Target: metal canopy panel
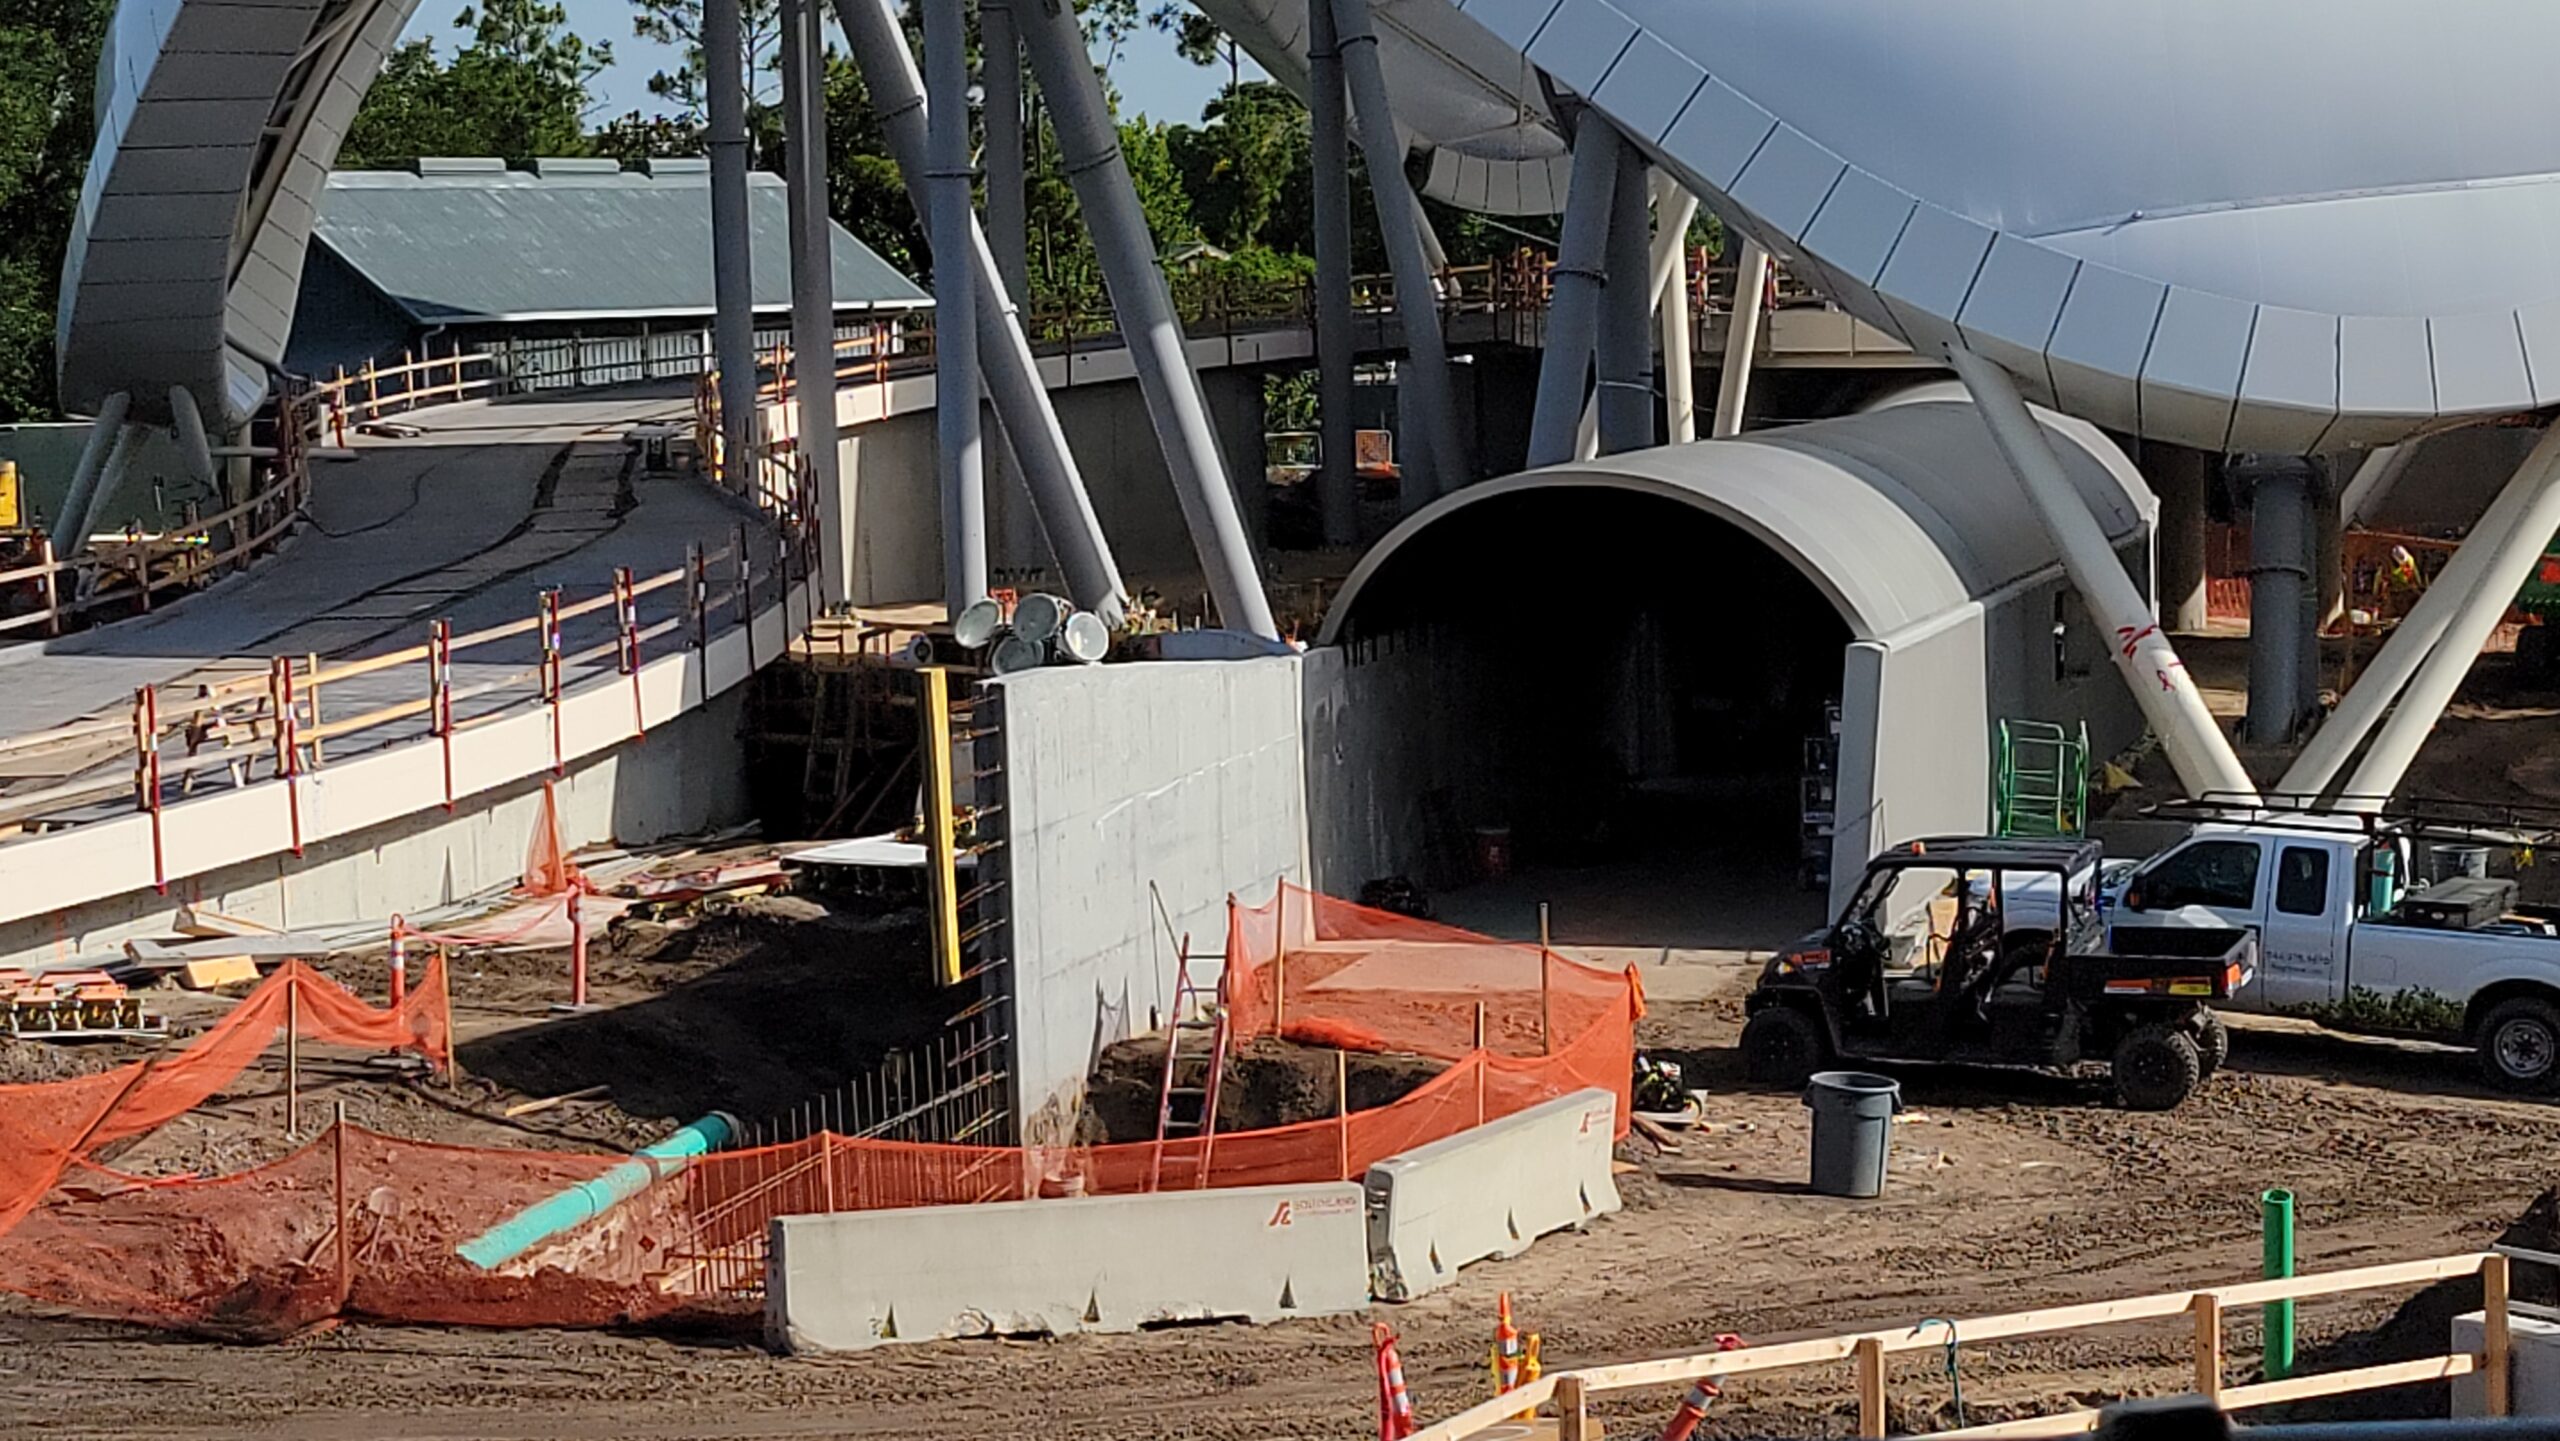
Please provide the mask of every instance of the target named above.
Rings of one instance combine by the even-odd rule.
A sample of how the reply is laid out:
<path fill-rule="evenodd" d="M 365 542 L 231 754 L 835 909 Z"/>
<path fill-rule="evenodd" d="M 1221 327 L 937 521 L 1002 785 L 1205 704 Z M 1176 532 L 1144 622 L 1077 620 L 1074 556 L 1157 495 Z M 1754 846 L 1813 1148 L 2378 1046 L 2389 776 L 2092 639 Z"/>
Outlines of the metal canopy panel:
<path fill-rule="evenodd" d="M 1754 535 L 1787 559 L 1831 600 L 1857 639 L 1875 639 L 1934 620 L 2060 564 L 2044 529 L 2021 521 L 2017 492 L 1986 429 L 1968 402 L 1919 399 L 1858 415 L 1719 441 L 1652 449 L 1552 467 L 1477 484 L 1447 496 L 1409 517 L 1362 558 L 1329 611 L 1321 641 L 1334 643 L 1357 612 L 1360 592 L 1396 552 L 1457 510 L 1525 491 L 1607 488 L 1653 494 L 1701 509 Z M 2142 541 L 2156 508 L 2146 485 L 2113 444 L 2085 422 L 2039 411 L 2072 481 L 2114 544 Z"/>
<path fill-rule="evenodd" d="M 412 175 L 398 171 L 332 174 L 323 197 L 313 235 L 419 323 L 701 313 L 712 310 L 708 173 L 559 173 L 516 172 Z M 757 173 L 749 186 L 756 304 L 778 309 L 789 305 L 786 202 L 780 177 Z M 834 277 L 838 306 L 908 308 L 930 303 L 923 291 L 839 226 L 833 229 Z M 491 254 L 506 255 L 509 264 L 488 264 Z"/>

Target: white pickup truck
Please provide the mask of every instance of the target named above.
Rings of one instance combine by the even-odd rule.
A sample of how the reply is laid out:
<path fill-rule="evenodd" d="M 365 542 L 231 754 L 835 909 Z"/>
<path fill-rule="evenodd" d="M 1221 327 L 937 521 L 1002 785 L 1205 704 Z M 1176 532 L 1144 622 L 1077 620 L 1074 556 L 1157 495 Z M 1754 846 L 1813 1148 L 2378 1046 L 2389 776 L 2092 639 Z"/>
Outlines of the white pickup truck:
<path fill-rule="evenodd" d="M 2245 927 L 2258 932 L 2262 957 L 2255 976 L 2224 1009 L 2305 1016 L 2342 1030 L 2414 1036 L 2472 1046 L 2493 1084 L 2543 1094 L 2560 1086 L 2560 911 L 2514 906 L 2512 883 L 2473 880 L 2410 888 L 2410 841 L 2389 831 L 2371 835 L 2357 822 L 2306 817 L 2276 822 L 2212 822 L 2132 871 L 2116 889 L 2110 922 L 2116 928 L 2193 926 Z"/>

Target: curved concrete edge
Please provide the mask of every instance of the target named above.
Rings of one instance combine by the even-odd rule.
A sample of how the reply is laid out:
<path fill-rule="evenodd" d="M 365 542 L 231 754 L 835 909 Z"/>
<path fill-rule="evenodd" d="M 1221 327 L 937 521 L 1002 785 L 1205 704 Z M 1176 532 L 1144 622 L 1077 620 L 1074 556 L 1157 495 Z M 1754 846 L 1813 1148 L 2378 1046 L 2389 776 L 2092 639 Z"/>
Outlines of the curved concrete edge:
<path fill-rule="evenodd" d="M 448 796 L 443 744 L 428 735 L 336 762 L 291 780 L 274 779 L 169 803 L 157 818 L 143 812 L 0 845 L 0 924 L 51 914 L 264 857 L 289 855 L 302 846 L 340 838 L 554 771 L 551 710 L 532 705 L 458 731 L 452 739 L 452 786 Z M 753 673 L 750 656 L 763 661 L 784 653 L 797 617 L 808 616 L 812 597 L 805 582 L 744 626 L 713 636 L 705 650 L 673 652 L 645 662 L 636 677 L 615 674 L 567 691 L 559 708 L 559 761 L 569 764 L 619 746 L 741 684 Z"/>
<path fill-rule="evenodd" d="M 1477 1261 L 1520 1255 L 1545 1234 L 1582 1227 L 1623 1207 L 1610 1169 L 1617 1129 L 1617 1097 L 1597 1088 L 1579 1091 L 1375 1163 L 1366 1172 L 1364 1189 L 1372 1293 L 1382 1300 L 1406 1302 L 1452 1283 L 1462 1268 Z"/>

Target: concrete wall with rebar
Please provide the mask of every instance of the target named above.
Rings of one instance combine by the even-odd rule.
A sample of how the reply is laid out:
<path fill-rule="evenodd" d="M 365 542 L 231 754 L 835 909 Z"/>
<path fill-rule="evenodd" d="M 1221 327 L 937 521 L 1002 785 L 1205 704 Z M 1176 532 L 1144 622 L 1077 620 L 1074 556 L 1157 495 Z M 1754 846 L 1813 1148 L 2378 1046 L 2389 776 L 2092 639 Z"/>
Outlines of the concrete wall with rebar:
<path fill-rule="evenodd" d="M 1085 1078 L 1103 1045 L 1150 1029 L 1173 1008 L 1178 941 L 1188 934 L 1193 954 L 1209 956 L 1194 981 L 1213 984 L 1226 938 L 1228 894 L 1259 902 L 1280 879 L 1306 884 L 1304 742 L 1299 723 L 1299 657 L 1036 670 L 994 681 L 1002 811 L 993 821 L 1003 843 L 985 859 L 1003 874 L 1006 926 L 994 946 L 1007 962 L 1014 1010 L 1018 1109 L 1026 1143 L 1061 1140 L 1074 1128 Z"/>

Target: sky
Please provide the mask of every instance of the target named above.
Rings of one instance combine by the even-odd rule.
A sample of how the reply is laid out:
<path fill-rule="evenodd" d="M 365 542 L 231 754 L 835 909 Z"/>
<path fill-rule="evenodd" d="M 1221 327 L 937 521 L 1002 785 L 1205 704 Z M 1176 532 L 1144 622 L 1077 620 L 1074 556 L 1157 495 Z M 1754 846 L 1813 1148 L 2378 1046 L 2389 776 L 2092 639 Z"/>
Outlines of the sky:
<path fill-rule="evenodd" d="M 1112 74 L 1127 111 L 1165 122 L 1197 122 L 1202 108 L 1226 81 L 1225 67 L 1196 67 L 1176 54 L 1170 37 L 1144 30 L 1127 42 Z M 677 58 L 673 48 L 655 45 L 632 35 L 629 0 L 564 0 L 572 30 L 588 41 L 610 41 L 616 62 L 598 81 L 599 104 L 593 119 L 599 122 L 636 109 L 652 114 L 665 108 L 647 91 L 647 78 L 657 70 L 672 68 Z M 461 39 L 450 27 L 459 0 L 429 0 L 415 13 L 403 38 L 433 37 L 439 51 L 449 55 Z M 1262 74 L 1248 59 L 1245 68 L 1248 79 Z"/>

